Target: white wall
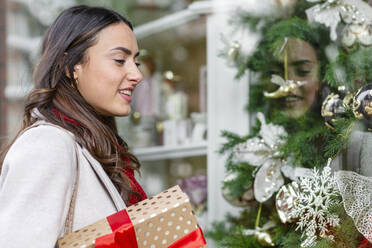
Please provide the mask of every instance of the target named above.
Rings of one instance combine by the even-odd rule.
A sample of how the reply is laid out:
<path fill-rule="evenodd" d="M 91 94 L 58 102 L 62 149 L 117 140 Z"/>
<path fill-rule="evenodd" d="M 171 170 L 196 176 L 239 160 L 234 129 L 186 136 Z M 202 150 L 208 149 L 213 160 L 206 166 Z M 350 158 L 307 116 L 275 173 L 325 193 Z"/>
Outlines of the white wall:
<path fill-rule="evenodd" d="M 209 15 L 207 21 L 207 45 L 208 97 L 208 159 L 207 163 L 208 177 L 208 223 L 224 220 L 226 213 L 230 213 L 236 215 L 240 213 L 241 208 L 234 207 L 224 200 L 221 190 L 222 182 L 225 176 L 225 164 L 226 156 L 221 155 L 217 152 L 226 140 L 220 136 L 223 130 L 230 131 L 242 135 L 247 135 L 249 131 L 249 113 L 244 109 L 248 101 L 249 86 L 248 73 L 239 80 L 234 79 L 237 69 L 228 67 L 225 60 L 219 56 L 221 52 L 226 46 L 221 39 L 222 32 L 230 41 L 238 40 L 242 46 L 242 50 L 247 53 L 252 52 L 259 37 L 251 33 L 247 30 L 236 30 L 227 23 L 237 8 L 243 8 L 249 11 L 254 11 L 255 13 L 272 11 L 273 0 L 249 0 L 233 2 L 233 6 L 231 5 L 232 1 L 215 0 L 213 14 Z"/>

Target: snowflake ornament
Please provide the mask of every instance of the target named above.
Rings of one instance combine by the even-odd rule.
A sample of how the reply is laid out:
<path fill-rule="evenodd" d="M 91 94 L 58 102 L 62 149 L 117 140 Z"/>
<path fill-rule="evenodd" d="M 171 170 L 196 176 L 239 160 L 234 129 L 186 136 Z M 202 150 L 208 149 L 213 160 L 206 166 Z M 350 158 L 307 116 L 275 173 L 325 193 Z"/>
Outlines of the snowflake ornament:
<path fill-rule="evenodd" d="M 328 235 L 329 228 L 335 227 L 339 225 L 339 218 L 337 215 L 328 213 L 330 205 L 341 203 L 338 201 L 331 198 L 334 196 L 338 196 L 338 194 L 335 176 L 331 175 L 330 160 L 321 174 L 315 167 L 310 177 L 302 177 L 300 181 L 300 191 L 295 209 L 291 212 L 292 218 L 299 218 L 296 230 L 305 230 L 303 235 L 306 235 L 306 239 L 301 243 L 301 247 L 311 247 L 315 245 L 318 236 L 332 240 L 335 238 L 331 235 Z"/>

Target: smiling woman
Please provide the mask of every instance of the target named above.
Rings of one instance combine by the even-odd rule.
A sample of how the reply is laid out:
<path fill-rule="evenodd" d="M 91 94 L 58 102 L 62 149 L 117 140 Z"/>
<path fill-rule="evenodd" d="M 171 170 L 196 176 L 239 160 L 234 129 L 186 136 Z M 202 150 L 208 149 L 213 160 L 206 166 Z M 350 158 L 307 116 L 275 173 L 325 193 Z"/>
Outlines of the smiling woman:
<path fill-rule="evenodd" d="M 132 31 L 129 26 L 123 23 L 117 23 L 109 26 L 101 31 L 97 36 L 99 42 L 95 45 L 89 48 L 86 55 L 89 60 L 74 66 L 74 78 L 78 80 L 78 89 L 80 93 L 89 104 L 99 113 L 106 116 L 125 116 L 130 114 L 131 107 L 130 106 L 132 92 L 137 84 L 142 80 L 142 76 L 137 67 L 138 65 L 137 58 L 139 54 L 136 39 Z"/>
<path fill-rule="evenodd" d="M 42 56 L 34 72 L 35 87 L 26 101 L 23 126 L 15 139 L 1 152 L 0 199 L 0 243 L 2 247 L 54 247 L 58 238 L 69 232 L 79 229 L 146 198 L 146 195 L 134 177 L 134 172 L 139 170 L 140 164 L 136 157 L 128 151 L 128 146 L 118 135 L 114 117 L 129 115 L 131 110 L 132 92 L 142 79 L 137 60 L 139 55 L 137 41 L 132 30 L 132 26 L 128 20 L 114 11 L 96 7 L 76 6 L 62 12 L 46 32 L 42 46 Z"/>
<path fill-rule="evenodd" d="M 325 65 L 328 61 L 325 55 L 325 46 L 329 44 L 329 39 L 324 28 L 317 25 L 311 25 L 304 20 L 297 17 L 293 17 L 278 22 L 272 25 L 267 25 L 262 40 L 259 44 L 257 50 L 248 60 L 247 65 L 249 69 L 260 73 L 261 77 L 261 83 L 253 86 L 251 92 L 250 103 L 252 112 L 258 110 L 253 107 L 270 105 L 267 108 L 262 106 L 262 109 L 269 109 L 269 114 L 278 110 L 286 116 L 293 118 L 297 118 L 303 116 L 311 110 L 315 113 L 320 112 L 321 94 L 322 85 L 320 80 L 324 77 Z M 282 77 L 285 83 L 291 90 L 279 93 L 277 87 L 270 79 L 274 75 Z M 261 99 L 263 90 L 264 91 L 276 94 L 265 94 L 270 99 Z"/>
<path fill-rule="evenodd" d="M 272 70 L 274 74 L 278 74 L 283 76 L 288 80 L 292 80 L 295 82 L 301 82 L 301 84 L 277 100 L 282 111 L 287 115 L 291 117 L 299 117 L 306 113 L 317 99 L 317 96 L 320 85 L 318 69 L 318 61 L 316 52 L 313 46 L 312 46 L 307 42 L 297 38 L 291 37 L 283 41 L 282 48 L 284 45 L 285 52 L 280 53 L 274 58 L 278 61 L 279 66 L 273 66 Z"/>

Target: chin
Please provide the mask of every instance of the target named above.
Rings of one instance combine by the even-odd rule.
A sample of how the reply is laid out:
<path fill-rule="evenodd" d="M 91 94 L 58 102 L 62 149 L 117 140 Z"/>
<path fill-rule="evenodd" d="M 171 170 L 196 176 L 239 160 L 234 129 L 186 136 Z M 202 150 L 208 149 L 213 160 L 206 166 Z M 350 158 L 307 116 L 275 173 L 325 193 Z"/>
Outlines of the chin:
<path fill-rule="evenodd" d="M 122 117 L 129 116 L 131 113 L 130 109 L 129 111 L 124 111 L 126 112 L 122 111 L 119 113 L 115 114 L 115 116 Z"/>
<path fill-rule="evenodd" d="M 118 109 L 117 109 L 109 111 L 105 111 L 105 113 L 100 113 L 106 116 L 119 117 L 124 117 L 130 115 L 131 111 L 130 107 L 129 109 L 123 108 L 125 109 L 122 108 Z"/>
<path fill-rule="evenodd" d="M 284 115 L 285 115 L 292 118 L 298 118 L 306 114 L 308 110 L 308 108 L 304 108 L 300 106 L 295 107 L 290 109 L 287 109 L 283 110 Z"/>

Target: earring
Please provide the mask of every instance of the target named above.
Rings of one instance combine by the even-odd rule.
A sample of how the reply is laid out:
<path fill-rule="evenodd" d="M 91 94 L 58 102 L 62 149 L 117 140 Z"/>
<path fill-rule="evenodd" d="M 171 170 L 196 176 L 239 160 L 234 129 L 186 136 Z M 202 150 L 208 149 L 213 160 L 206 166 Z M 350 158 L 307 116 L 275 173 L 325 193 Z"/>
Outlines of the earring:
<path fill-rule="evenodd" d="M 77 77 L 76 79 L 75 77 L 73 82 L 72 79 L 70 85 L 72 88 L 75 88 L 74 82 L 75 81 L 77 87 L 78 83 Z"/>

